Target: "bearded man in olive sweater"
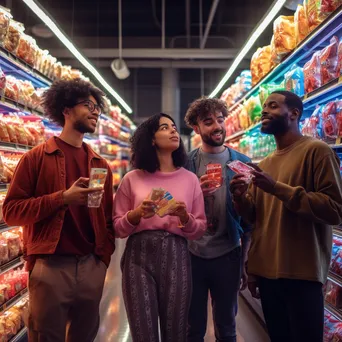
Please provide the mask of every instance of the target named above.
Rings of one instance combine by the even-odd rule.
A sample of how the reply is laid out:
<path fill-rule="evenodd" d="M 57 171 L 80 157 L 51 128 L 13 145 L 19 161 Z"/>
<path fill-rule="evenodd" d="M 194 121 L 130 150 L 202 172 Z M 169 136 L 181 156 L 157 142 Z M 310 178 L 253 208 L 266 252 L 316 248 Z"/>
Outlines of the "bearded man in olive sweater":
<path fill-rule="evenodd" d="M 332 149 L 325 143 L 315 139 L 301 135 L 298 125 L 303 109 L 303 104 L 300 98 L 291 92 L 278 91 L 271 94 L 265 102 L 262 114 L 261 129 L 263 133 L 274 135 L 277 145 L 276 151 L 264 159 L 255 169 L 252 184 L 248 187 L 241 175 L 236 175 L 232 181 L 230 189 L 233 195 L 236 211 L 247 221 L 254 224 L 251 247 L 248 260 L 248 272 L 250 276 L 249 288 L 253 296 L 258 297 L 260 293 L 265 319 L 272 342 L 295 342 L 299 341 L 322 342 L 324 325 L 324 301 L 322 287 L 326 281 L 331 257 L 332 239 L 332 229 L 330 225 L 339 225 L 342 221 L 342 190 L 339 159 Z"/>

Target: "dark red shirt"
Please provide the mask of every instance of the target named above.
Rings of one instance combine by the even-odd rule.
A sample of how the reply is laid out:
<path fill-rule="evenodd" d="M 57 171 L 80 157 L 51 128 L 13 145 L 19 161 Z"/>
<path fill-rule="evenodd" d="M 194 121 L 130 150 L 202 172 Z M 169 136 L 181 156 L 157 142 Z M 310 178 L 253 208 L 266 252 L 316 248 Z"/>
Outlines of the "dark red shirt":
<path fill-rule="evenodd" d="M 89 210 L 87 206 L 69 205 L 65 213 L 64 221 L 59 242 L 57 246 L 55 254 L 64 255 L 86 255 L 94 252 L 95 234 L 90 219 Z M 84 142 L 80 148 L 73 146 L 56 137 L 56 142 L 59 148 L 63 152 L 65 159 L 65 175 L 66 189 L 70 188 L 74 182 L 78 180 L 81 177 L 89 178 L 88 163 L 88 157 Z"/>

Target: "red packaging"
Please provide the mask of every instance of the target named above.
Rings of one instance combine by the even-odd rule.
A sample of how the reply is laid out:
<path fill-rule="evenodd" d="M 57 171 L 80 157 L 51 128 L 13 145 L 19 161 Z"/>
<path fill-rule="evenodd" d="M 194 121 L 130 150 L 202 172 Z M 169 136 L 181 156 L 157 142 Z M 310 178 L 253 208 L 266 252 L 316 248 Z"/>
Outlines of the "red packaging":
<path fill-rule="evenodd" d="M 338 136 L 342 136 L 342 100 L 338 100 L 340 101 L 336 101 L 336 120 L 337 126 Z"/>
<path fill-rule="evenodd" d="M 328 280 L 327 285 L 326 283 L 325 290 L 326 294 L 325 295 L 325 299 L 335 307 L 338 309 L 342 308 L 342 288 L 338 285 Z"/>
<path fill-rule="evenodd" d="M 309 93 L 318 88 L 322 86 L 321 72 L 321 68 L 320 57 L 319 59 L 320 52 L 316 52 L 312 57 L 310 61 L 309 61 L 305 64 L 303 69 L 304 73 L 304 83 L 305 93 Z"/>
<path fill-rule="evenodd" d="M 210 187 L 215 188 L 217 188 L 221 186 L 222 184 L 222 168 L 221 164 L 208 164 L 206 174 L 208 175 L 208 179 L 213 181 L 210 183 Z"/>
<path fill-rule="evenodd" d="M 326 47 L 320 52 L 321 73 L 322 79 L 322 84 L 325 84 L 334 79 L 338 76 L 338 47 L 339 41 L 338 37 L 334 36 L 330 41 L 330 44 Z"/>
<path fill-rule="evenodd" d="M 248 183 L 250 182 L 253 176 L 251 171 L 255 171 L 254 168 L 238 160 L 235 160 L 228 164 L 227 165 L 228 167 L 236 173 L 238 174 L 242 174 L 244 175 L 243 179 Z"/>
<path fill-rule="evenodd" d="M 342 75 L 342 41 L 340 41 L 338 48 L 338 58 L 337 69 L 337 73 L 338 75 Z"/>

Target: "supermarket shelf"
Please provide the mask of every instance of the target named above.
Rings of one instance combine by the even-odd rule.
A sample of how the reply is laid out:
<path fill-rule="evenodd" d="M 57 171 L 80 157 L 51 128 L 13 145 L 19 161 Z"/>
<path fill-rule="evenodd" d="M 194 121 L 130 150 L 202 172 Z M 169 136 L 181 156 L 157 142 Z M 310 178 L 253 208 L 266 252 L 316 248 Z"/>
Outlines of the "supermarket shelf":
<path fill-rule="evenodd" d="M 333 233 L 335 236 L 342 237 L 342 227 L 336 226 L 334 227 L 333 228 Z"/>
<path fill-rule="evenodd" d="M 1 233 L 14 229 L 21 227 L 19 226 L 9 226 L 4 222 L 2 221 L 0 224 L 0 233 Z"/>
<path fill-rule="evenodd" d="M 334 283 L 340 286 L 341 288 L 342 286 L 342 277 L 330 271 L 329 270 L 328 279 L 329 280 Z"/>
<path fill-rule="evenodd" d="M 40 117 L 43 118 L 43 112 L 33 109 L 27 106 L 13 100 L 7 97 L 1 97 L 0 108 L 1 110 L 7 112 L 16 112 L 21 111 L 35 115 Z"/>
<path fill-rule="evenodd" d="M 9 270 L 13 269 L 20 266 L 24 264 L 24 262 L 21 257 L 18 257 L 0 266 L 0 275 L 8 271 Z"/>
<path fill-rule="evenodd" d="M 340 310 L 337 310 L 334 306 L 329 303 L 330 302 L 325 301 L 325 310 L 329 312 L 331 314 L 337 318 L 337 319 L 342 321 L 342 314 Z"/>
<path fill-rule="evenodd" d="M 265 158 L 259 158 L 255 159 L 252 159 L 252 163 L 257 164 L 258 164 Z"/>
<path fill-rule="evenodd" d="M 28 292 L 28 289 L 26 287 L 25 289 L 21 291 L 11 299 L 2 305 L 0 307 L 0 314 L 7 310 L 13 306 L 21 300 L 24 295 Z"/>
<path fill-rule="evenodd" d="M 101 157 L 108 159 L 118 159 L 118 156 L 115 154 L 116 155 L 112 154 L 100 154 Z"/>
<path fill-rule="evenodd" d="M 20 342 L 26 337 L 27 333 L 27 329 L 25 326 L 20 332 L 13 337 L 9 342 Z"/>
<path fill-rule="evenodd" d="M 335 100 L 340 94 L 341 96 L 342 88 L 342 76 L 340 77 L 335 79 L 326 84 L 310 93 L 303 96 L 302 99 L 305 107 L 305 111 L 313 108 L 318 104 L 320 104 L 328 102 L 332 100 Z"/>
<path fill-rule="evenodd" d="M 330 147 L 334 149 L 337 149 L 342 148 L 342 144 L 329 144 Z"/>
<path fill-rule="evenodd" d="M 286 72 L 288 72 L 293 64 L 302 64 L 308 60 L 312 56 L 313 52 L 319 50 L 324 46 L 324 42 L 326 42 L 335 34 L 342 29 L 342 9 L 338 8 L 324 23 L 320 25 L 299 44 L 297 48 L 291 53 L 277 66 L 262 79 L 247 93 L 238 101 L 228 109 L 229 112 L 236 108 L 237 105 L 240 104 L 251 96 L 257 93 L 261 85 L 281 80 Z"/>
<path fill-rule="evenodd" d="M 12 152 L 24 152 L 24 153 L 33 148 L 33 146 L 24 145 L 12 143 L 4 142 L 0 141 L 0 150 Z"/>
<path fill-rule="evenodd" d="M 9 182 L 8 184 L 6 183 L 0 183 L 0 191 L 3 191 L 8 189 L 9 185 Z"/>
<path fill-rule="evenodd" d="M 230 136 L 226 137 L 225 142 L 236 139 L 237 138 L 245 134 L 260 128 L 261 124 L 261 122 L 260 122 L 256 124 L 247 129 L 236 133 Z"/>
<path fill-rule="evenodd" d="M 35 87 L 42 88 L 50 86 L 52 83 L 52 81 L 20 59 L 6 50 L 2 47 L 0 47 L 0 65 L 2 69 L 6 75 L 13 75 L 17 78 L 24 80 L 30 80 Z"/>

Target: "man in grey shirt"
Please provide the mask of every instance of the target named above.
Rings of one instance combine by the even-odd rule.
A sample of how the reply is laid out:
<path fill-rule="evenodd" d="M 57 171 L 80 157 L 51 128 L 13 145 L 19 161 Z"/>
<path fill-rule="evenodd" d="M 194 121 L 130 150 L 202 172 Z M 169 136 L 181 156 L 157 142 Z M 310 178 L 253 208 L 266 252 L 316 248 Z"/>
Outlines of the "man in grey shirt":
<path fill-rule="evenodd" d="M 212 299 L 213 317 L 216 340 L 221 341 L 236 342 L 236 333 L 235 318 L 237 311 L 237 298 L 240 287 L 245 288 L 247 284 L 247 279 L 245 267 L 250 240 L 250 227 L 242 222 L 233 206 L 229 188 L 230 181 L 235 174 L 226 165 L 233 160 L 239 160 L 245 163 L 251 161 L 247 157 L 225 146 L 224 143 L 226 134 L 224 121 L 228 114 L 226 106 L 223 101 L 216 99 L 201 98 L 193 102 L 188 109 L 185 119 L 188 126 L 194 129 L 196 133 L 201 135 L 202 146 L 189 154 L 188 170 L 194 172 L 199 178 L 204 196 L 208 226 L 206 234 L 198 240 L 189 242 L 189 249 L 191 253 L 193 288 L 192 300 L 188 320 L 188 342 L 203 342 L 207 325 L 207 308 L 209 291 Z M 222 168 L 222 185 L 214 190 L 209 186 L 211 182 L 206 174 L 207 164 L 220 164 Z"/>

